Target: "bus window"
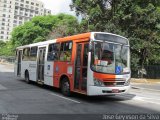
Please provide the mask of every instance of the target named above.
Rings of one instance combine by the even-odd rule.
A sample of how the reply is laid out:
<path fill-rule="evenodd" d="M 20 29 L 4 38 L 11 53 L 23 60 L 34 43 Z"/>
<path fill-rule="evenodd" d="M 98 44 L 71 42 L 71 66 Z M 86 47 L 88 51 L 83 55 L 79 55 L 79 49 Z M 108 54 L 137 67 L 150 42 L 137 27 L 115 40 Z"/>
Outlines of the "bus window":
<path fill-rule="evenodd" d="M 71 41 L 69 42 L 65 42 L 61 44 L 61 48 L 60 52 L 61 50 L 60 56 L 60 60 L 63 61 L 70 61 L 71 60 L 72 48 L 72 42 Z"/>
<path fill-rule="evenodd" d="M 105 73 L 122 74 L 125 70 L 125 72 L 129 70 L 128 58 L 129 48 L 128 46 L 124 46 L 120 44 L 109 43 L 105 42 L 95 42 L 93 43 L 92 56 L 92 64 L 91 68 L 95 71 Z M 117 69 L 119 69 L 119 70 L 117 73 Z"/>
<path fill-rule="evenodd" d="M 58 43 L 53 43 L 55 44 L 50 44 L 48 49 L 48 53 L 47 58 L 48 61 L 59 60 L 59 52 L 60 44 Z"/>
<path fill-rule="evenodd" d="M 31 61 L 35 61 L 37 57 L 37 47 L 31 47 L 30 54 L 30 59 Z"/>
<path fill-rule="evenodd" d="M 23 60 L 25 61 L 29 61 L 29 58 L 30 48 L 24 48 L 23 51 Z"/>
<path fill-rule="evenodd" d="M 87 65 L 88 61 L 88 44 L 85 44 L 84 47 L 83 60 L 83 66 L 87 66 L 88 64 Z"/>

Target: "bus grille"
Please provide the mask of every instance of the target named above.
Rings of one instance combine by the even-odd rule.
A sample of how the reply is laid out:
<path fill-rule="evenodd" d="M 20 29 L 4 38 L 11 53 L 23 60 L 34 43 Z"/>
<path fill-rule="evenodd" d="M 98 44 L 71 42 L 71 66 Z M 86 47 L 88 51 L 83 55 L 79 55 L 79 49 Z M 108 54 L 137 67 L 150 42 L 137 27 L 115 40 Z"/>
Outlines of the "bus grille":
<path fill-rule="evenodd" d="M 109 82 L 104 82 L 104 85 L 107 86 L 113 86 L 111 87 L 115 86 L 113 87 L 118 86 L 124 86 L 125 85 L 125 81 L 117 81 L 119 82 L 115 81 L 110 82 L 112 81 L 107 81 Z"/>

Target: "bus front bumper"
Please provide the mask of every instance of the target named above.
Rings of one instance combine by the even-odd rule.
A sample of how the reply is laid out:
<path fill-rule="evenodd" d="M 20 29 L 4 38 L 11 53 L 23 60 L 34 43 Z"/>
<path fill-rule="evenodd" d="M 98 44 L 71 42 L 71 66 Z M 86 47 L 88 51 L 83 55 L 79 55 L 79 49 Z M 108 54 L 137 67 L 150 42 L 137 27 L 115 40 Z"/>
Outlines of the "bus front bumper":
<path fill-rule="evenodd" d="M 106 95 L 113 95 L 127 93 L 130 88 L 130 84 L 129 86 L 117 87 L 106 87 L 92 86 L 88 86 L 87 95 L 92 96 L 96 96 L 103 95 L 101 96 Z"/>

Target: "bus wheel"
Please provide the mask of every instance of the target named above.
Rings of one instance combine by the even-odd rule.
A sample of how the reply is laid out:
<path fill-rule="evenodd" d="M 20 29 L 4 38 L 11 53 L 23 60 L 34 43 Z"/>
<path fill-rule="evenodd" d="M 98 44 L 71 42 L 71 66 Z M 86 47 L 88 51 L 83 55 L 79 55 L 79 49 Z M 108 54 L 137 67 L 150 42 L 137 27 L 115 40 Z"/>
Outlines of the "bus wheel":
<path fill-rule="evenodd" d="M 70 94 L 70 86 L 69 82 L 67 78 L 63 78 L 61 85 L 61 90 L 63 95 L 68 96 L 70 96 L 71 92 Z"/>
<path fill-rule="evenodd" d="M 29 84 L 30 84 L 29 75 L 28 71 L 26 71 L 25 74 L 25 81 Z"/>

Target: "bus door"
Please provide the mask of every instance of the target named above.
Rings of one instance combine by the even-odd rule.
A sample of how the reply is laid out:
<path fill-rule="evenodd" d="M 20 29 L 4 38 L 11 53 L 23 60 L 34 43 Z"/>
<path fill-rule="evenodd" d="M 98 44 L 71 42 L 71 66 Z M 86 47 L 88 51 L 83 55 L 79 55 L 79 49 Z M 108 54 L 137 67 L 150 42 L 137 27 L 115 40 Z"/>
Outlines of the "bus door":
<path fill-rule="evenodd" d="M 44 67 L 45 57 L 46 49 L 44 46 L 43 48 L 39 48 L 38 59 L 37 63 L 38 61 L 37 69 L 37 73 L 38 83 L 42 83 L 43 85 L 44 81 Z"/>
<path fill-rule="evenodd" d="M 87 88 L 87 74 L 88 58 L 88 46 L 89 44 L 85 42 L 86 43 L 77 43 L 76 47 L 76 51 L 75 66 L 75 74 L 74 85 L 74 89 L 79 91 L 86 92 Z"/>
<path fill-rule="evenodd" d="M 19 50 L 17 54 L 18 54 L 17 69 L 17 76 L 21 76 L 21 67 L 22 55 L 22 50 Z"/>

